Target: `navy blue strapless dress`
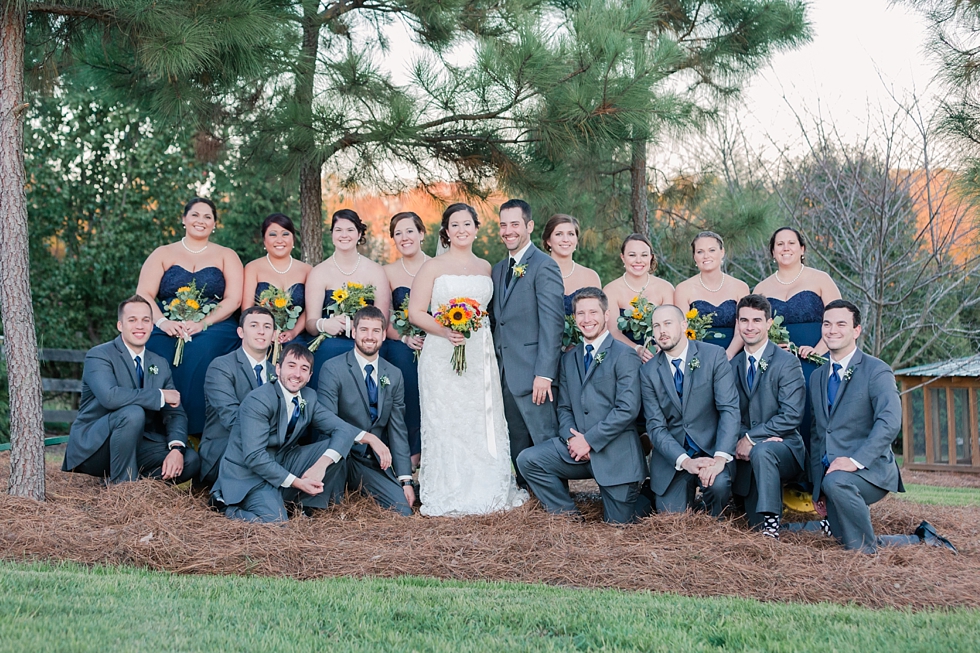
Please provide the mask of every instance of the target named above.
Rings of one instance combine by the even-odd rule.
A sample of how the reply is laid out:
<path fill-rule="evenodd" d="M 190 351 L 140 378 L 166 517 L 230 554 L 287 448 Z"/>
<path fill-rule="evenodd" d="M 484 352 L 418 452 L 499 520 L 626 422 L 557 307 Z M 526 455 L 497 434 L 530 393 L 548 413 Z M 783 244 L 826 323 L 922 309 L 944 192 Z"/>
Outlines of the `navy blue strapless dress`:
<path fill-rule="evenodd" d="M 230 318 L 212 325 L 185 344 L 182 362 L 177 368 L 172 366 L 177 340 L 155 327 L 146 346 L 150 350 L 166 359 L 171 364 L 173 381 L 176 389 L 180 392 L 182 405 L 187 415 L 189 434 L 200 434 L 203 430 L 205 418 L 204 384 L 207 368 L 215 358 L 233 352 L 241 346 L 241 341 L 237 334 L 237 321 Z M 174 298 L 179 288 L 195 281 L 197 287 L 209 301 L 220 302 L 225 292 L 225 282 L 222 271 L 215 267 L 206 267 L 192 273 L 178 265 L 174 265 L 165 271 L 161 279 L 158 294 L 158 302 L 164 305 Z"/>
<path fill-rule="evenodd" d="M 301 283 L 295 283 L 287 289 L 295 306 L 305 307 L 305 284 Z M 305 330 L 300 332 L 298 336 L 286 344 L 299 344 L 306 347 L 314 339 Z M 259 281 L 256 286 L 254 302 L 258 304 L 260 294 L 270 287 L 269 282 Z M 305 316 L 301 310 L 297 319 L 299 323 L 305 322 Z"/>
<path fill-rule="evenodd" d="M 570 294 L 563 295 L 565 316 L 571 316 L 573 313 L 573 306 L 572 302 L 575 295 L 578 292 L 576 291 Z"/>
<path fill-rule="evenodd" d="M 783 326 L 787 328 L 792 342 L 798 346 L 814 346 L 822 339 L 822 327 L 824 304 L 820 296 L 813 291 L 805 290 L 794 295 L 785 301 L 774 298 L 768 298 L 775 314 L 784 316 Z M 802 366 L 807 388 L 806 403 L 804 418 L 799 430 L 809 451 L 812 410 L 809 391 L 809 382 L 811 374 L 819 366 L 801 359 Z"/>
<path fill-rule="evenodd" d="M 704 342 L 720 346 L 726 349 L 733 342 L 737 301 L 729 299 L 716 306 L 707 301 L 695 300 L 691 303 L 691 308 L 696 308 L 701 315 L 715 313 L 710 332 L 721 334 L 724 338 L 707 338 Z"/>
<path fill-rule="evenodd" d="M 314 353 L 314 362 L 311 380 L 309 386 L 316 391 L 320 369 L 325 362 L 337 356 L 345 354 L 354 348 L 354 341 L 342 332 L 336 336 L 325 338 Z M 329 307 L 336 303 L 332 297 L 333 289 L 325 289 L 323 312 L 322 317 L 326 318 L 331 316 L 328 311 Z M 373 301 L 368 303 L 373 305 Z"/>
<path fill-rule="evenodd" d="M 622 331 L 623 335 L 632 342 L 640 345 L 644 344 L 642 338 L 638 338 L 633 332 Z M 619 314 L 622 317 L 627 314 L 627 309 L 620 309 Z"/>
<path fill-rule="evenodd" d="M 411 455 L 420 454 L 421 450 L 420 429 L 421 419 L 418 374 L 418 369 L 414 351 L 409 347 L 399 340 L 386 339 L 382 347 L 381 356 L 399 369 L 402 374 L 404 382 L 405 419 L 408 430 L 408 436 Z M 397 311 L 410 293 L 410 288 L 401 286 L 393 289 L 392 294 L 392 305 Z"/>

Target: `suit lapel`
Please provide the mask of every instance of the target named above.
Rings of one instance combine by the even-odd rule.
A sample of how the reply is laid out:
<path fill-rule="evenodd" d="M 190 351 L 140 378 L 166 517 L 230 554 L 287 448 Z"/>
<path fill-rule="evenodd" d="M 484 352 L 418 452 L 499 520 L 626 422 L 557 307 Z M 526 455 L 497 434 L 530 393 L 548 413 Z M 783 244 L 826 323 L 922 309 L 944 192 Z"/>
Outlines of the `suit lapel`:
<path fill-rule="evenodd" d="M 250 363 L 244 352 L 244 350 L 240 348 L 236 353 L 236 359 L 239 364 L 239 371 L 244 374 L 249 384 L 250 389 L 253 390 L 257 388 L 257 381 L 255 377 L 254 369 L 251 368 Z M 266 378 L 269 378 L 268 372 L 268 368 L 266 368 Z"/>
<path fill-rule="evenodd" d="M 837 393 L 830 415 L 835 413 L 843 398 L 845 392 L 850 384 L 847 373 L 847 370 L 855 368 L 861 361 L 863 357 L 862 353 L 858 348 L 855 352 L 847 368 L 841 370 L 843 376 L 842 381 Z M 824 366 L 830 366 L 832 362 L 828 361 Z M 829 382 L 829 373 L 828 380 Z"/>
<path fill-rule="evenodd" d="M 531 243 L 521 260 L 515 262 L 515 267 L 522 265 L 528 266 L 525 274 L 530 273 L 530 268 L 529 263 L 533 258 L 537 250 L 537 249 L 533 243 Z M 503 301 L 506 302 L 510 297 L 516 288 L 522 277 L 517 277 L 516 272 L 511 281 L 510 285 L 507 289 L 504 296 Z M 503 271 L 504 277 L 506 277 L 506 271 Z"/>
<path fill-rule="evenodd" d="M 828 367 L 829 363 L 821 367 L 811 376 L 811 386 L 815 378 L 819 385 L 820 409 L 825 417 L 829 419 L 827 387 L 829 378 Z"/>
<path fill-rule="evenodd" d="M 747 377 L 747 357 L 744 349 L 739 352 L 733 360 L 735 364 L 737 378 L 746 396 L 751 394 L 748 384 Z"/>
<path fill-rule="evenodd" d="M 115 341 L 117 350 L 122 363 L 128 371 L 128 377 L 131 381 L 133 388 L 138 389 L 139 385 L 136 373 L 134 360 L 125 344 L 122 340 L 121 336 L 118 336 Z M 145 361 L 145 355 L 146 349 L 141 357 L 144 369 L 144 385 L 145 385 L 147 373 L 147 367 Z"/>
<path fill-rule="evenodd" d="M 288 422 L 291 415 L 292 407 L 291 403 L 287 403 L 283 390 L 277 382 L 275 388 L 275 392 L 279 408 L 279 416 L 277 434 L 279 448 L 285 445 L 287 436 Z"/>
<path fill-rule="evenodd" d="M 697 371 L 692 368 L 691 363 L 698 355 L 697 341 L 691 340 L 688 346 L 690 351 L 684 364 L 683 375 L 683 390 L 682 409 L 687 405 L 690 393 L 690 389 L 693 382 L 692 376 Z"/>
<path fill-rule="evenodd" d="M 671 365 L 668 361 L 667 356 L 662 352 L 658 355 L 657 370 L 661 377 L 662 382 L 666 387 L 668 395 L 678 411 L 682 412 L 683 410 L 680 398 L 678 397 L 675 389 Z"/>
<path fill-rule="evenodd" d="M 384 411 L 385 403 L 388 399 L 388 394 L 386 385 L 382 383 L 382 379 L 387 376 L 389 363 L 380 357 L 378 359 L 378 419 L 380 419 Z"/>
<path fill-rule="evenodd" d="M 588 382 L 593 375 L 600 364 L 600 361 L 596 360 L 599 357 L 600 353 L 607 351 L 611 346 L 612 338 L 611 334 L 608 335 L 600 348 L 593 353 L 594 357 L 593 362 L 590 366 L 588 373 L 586 373 L 582 383 L 583 387 Z M 584 365 L 584 352 L 581 359 L 583 367 Z"/>
<path fill-rule="evenodd" d="M 347 353 L 347 360 L 350 373 L 361 396 L 365 411 L 370 420 L 370 404 L 364 377 L 359 364 L 355 357 L 353 350 Z M 380 402 L 380 394 L 379 396 L 379 404 Z"/>
<path fill-rule="evenodd" d="M 764 371 L 761 366 L 762 361 L 766 361 L 766 367 L 772 362 L 774 355 L 774 349 L 776 346 L 772 342 L 768 342 L 766 347 L 761 353 L 759 358 L 756 362 L 756 373 L 754 387 L 750 390 L 750 395 L 754 395 L 758 390 L 762 383 L 763 375 Z M 744 377 L 746 373 L 744 364 L 743 367 L 742 373 Z"/>

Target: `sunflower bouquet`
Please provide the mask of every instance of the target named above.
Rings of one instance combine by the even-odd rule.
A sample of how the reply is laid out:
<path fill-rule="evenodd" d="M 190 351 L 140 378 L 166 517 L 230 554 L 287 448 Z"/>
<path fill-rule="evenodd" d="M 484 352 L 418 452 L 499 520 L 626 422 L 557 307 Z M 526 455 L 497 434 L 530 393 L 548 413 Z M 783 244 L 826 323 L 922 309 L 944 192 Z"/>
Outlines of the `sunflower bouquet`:
<path fill-rule="evenodd" d="M 196 286 L 196 281 L 192 280 L 189 285 L 178 288 L 174 298 L 163 307 L 164 316 L 169 320 L 179 322 L 201 322 L 217 305 L 206 300 L 204 296 L 204 286 L 200 290 Z M 187 335 L 182 337 L 178 336 L 173 363 L 174 367 L 179 366 L 183 358 L 185 343 L 192 340 L 191 336 Z"/>
<path fill-rule="evenodd" d="M 618 318 L 617 325 L 622 333 L 631 333 L 635 336 L 634 340 L 640 340 L 644 346 L 652 351 L 651 346 L 654 340 L 652 322 L 652 314 L 656 306 L 645 298 L 641 296 L 636 296 L 630 302 L 630 308 Z"/>
<path fill-rule="evenodd" d="M 582 335 L 576 323 L 574 315 L 566 315 L 564 322 L 564 329 L 562 337 L 562 349 L 567 350 L 579 344 L 582 340 Z"/>
<path fill-rule="evenodd" d="M 693 307 L 684 315 L 688 322 L 688 327 L 686 331 L 686 336 L 688 340 L 695 340 L 704 341 L 710 339 L 724 338 L 724 335 L 719 333 L 710 331 L 713 325 L 713 319 L 716 313 L 700 314 L 697 309 Z"/>
<path fill-rule="evenodd" d="M 376 289 L 374 285 L 367 285 L 354 282 L 347 282 L 338 289 L 333 291 L 331 295 L 334 303 L 327 308 L 329 318 L 339 315 L 344 315 L 350 318 L 359 310 L 375 300 Z M 310 344 L 308 348 L 311 352 L 315 352 L 325 339 L 333 336 L 321 332 Z"/>
<path fill-rule="evenodd" d="M 776 345 L 788 345 L 789 351 L 795 355 L 799 356 L 799 347 L 790 340 L 790 335 L 788 330 L 783 324 L 785 317 L 774 313 L 771 325 L 768 332 L 768 339 Z M 810 353 L 802 359 L 806 361 L 819 366 L 826 363 L 827 359 L 815 353 Z"/>
<path fill-rule="evenodd" d="M 481 328 L 483 319 L 486 314 L 482 310 L 478 302 L 469 298 L 461 297 L 452 299 L 446 304 L 441 304 L 433 315 L 437 322 L 453 330 L 463 334 L 467 339 L 474 332 Z M 451 363 L 457 375 L 462 375 L 466 368 L 465 343 L 454 347 Z"/>
<path fill-rule="evenodd" d="M 408 309 L 410 298 L 407 294 L 399 308 L 393 311 L 391 323 L 398 334 L 403 337 L 410 337 L 425 336 L 425 332 L 411 324 L 408 317 Z M 414 350 L 414 360 L 418 361 L 420 350 Z"/>
<path fill-rule="evenodd" d="M 295 327 L 299 316 L 304 307 L 294 305 L 291 294 L 288 290 L 284 290 L 271 285 L 260 293 L 258 304 L 271 312 L 274 319 L 275 329 L 272 359 L 273 364 L 278 362 L 281 350 L 280 337 L 282 333 Z"/>

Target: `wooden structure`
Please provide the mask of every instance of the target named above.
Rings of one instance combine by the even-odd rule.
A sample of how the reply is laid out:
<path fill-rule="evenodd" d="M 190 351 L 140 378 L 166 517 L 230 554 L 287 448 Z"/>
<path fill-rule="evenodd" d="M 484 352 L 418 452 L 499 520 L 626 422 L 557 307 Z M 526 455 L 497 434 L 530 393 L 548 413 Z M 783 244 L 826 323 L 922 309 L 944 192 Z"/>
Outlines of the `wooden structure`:
<path fill-rule="evenodd" d="M 895 372 L 902 394 L 904 468 L 937 471 L 956 471 L 980 473 L 980 434 L 978 430 L 978 414 L 980 410 L 980 355 L 903 369 Z"/>

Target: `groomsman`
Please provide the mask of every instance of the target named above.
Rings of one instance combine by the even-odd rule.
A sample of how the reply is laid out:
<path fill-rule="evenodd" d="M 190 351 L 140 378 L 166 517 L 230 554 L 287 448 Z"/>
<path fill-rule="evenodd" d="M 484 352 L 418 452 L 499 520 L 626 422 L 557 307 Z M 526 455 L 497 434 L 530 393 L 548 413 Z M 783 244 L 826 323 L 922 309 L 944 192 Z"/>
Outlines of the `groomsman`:
<path fill-rule="evenodd" d="M 346 354 L 326 361 L 321 367 L 317 397 L 321 404 L 347 422 L 374 435 L 390 449 L 390 465 L 383 461 L 364 444 L 354 444 L 347 459 L 347 486 L 375 499 L 379 505 L 396 510 L 406 516 L 411 516 L 415 499 L 408 434 L 405 418 L 404 383 L 399 369 L 379 357 L 379 351 L 384 340 L 387 321 L 383 312 L 373 305 L 358 310 L 352 320 L 355 348 Z"/>
<path fill-rule="evenodd" d="M 173 383 L 168 361 L 144 348 L 153 328 L 151 305 L 139 295 L 123 300 L 117 311 L 119 336 L 112 341 L 92 348 L 86 355 L 83 371 L 81 401 L 78 415 L 71 428 L 62 469 L 107 478 L 113 484 L 137 480 L 140 476 L 181 483 L 196 477 L 200 465 L 197 453 L 187 447 L 187 418 L 180 404 L 180 396 Z"/>
<path fill-rule="evenodd" d="M 268 359 L 268 350 L 275 336 L 274 317 L 268 309 L 260 306 L 254 306 L 243 311 L 239 323 L 238 334 L 242 341 L 243 348 L 217 358 L 208 367 L 204 384 L 206 419 L 200 445 L 201 469 L 199 482 L 211 486 L 217 478 L 219 463 L 226 449 L 229 435 L 237 419 L 241 402 L 251 391 L 264 384 L 275 381 L 275 367 Z"/>
<path fill-rule="evenodd" d="M 260 522 L 279 522 L 287 520 L 285 501 L 295 502 L 307 509 L 325 508 L 344 493 L 347 465 L 341 462 L 354 442 L 370 442 L 384 462 L 388 455 L 387 448 L 375 438 L 346 423 L 317 402 L 315 392 L 308 387 L 313 361 L 313 354 L 300 344 L 289 344 L 283 350 L 281 362 L 276 365 L 276 382 L 266 383 L 247 395 L 241 404 L 238 420 L 233 426 L 212 492 L 214 500 L 227 506 L 225 513 L 229 518 Z M 299 444 L 310 429 L 316 429 L 323 438 L 311 444 Z"/>
<path fill-rule="evenodd" d="M 900 546 L 922 542 L 955 550 L 948 540 L 939 536 L 930 523 L 923 521 L 912 535 L 876 536 L 872 526 L 869 506 L 885 497 L 890 492 L 905 492 L 891 447 L 902 426 L 902 406 L 893 373 L 886 363 L 861 351 L 855 344 L 861 334 L 860 311 L 854 304 L 845 300 L 835 300 L 825 305 L 822 336 L 829 349 L 830 361 L 816 370 L 810 378 L 810 391 L 815 425 L 811 435 L 810 469 L 815 510 L 829 519 L 831 533 L 848 549 L 873 554 L 880 546 Z"/>
<path fill-rule="evenodd" d="M 750 294 L 741 298 L 737 304 L 736 327 L 744 345 L 744 349 L 731 360 L 738 393 L 741 418 L 740 437 L 736 446 L 736 472 L 733 487 L 734 494 L 745 497 L 745 505 L 750 525 L 754 528 L 761 528 L 763 535 L 778 539 L 782 509 L 782 486 L 784 482 L 796 480 L 802 475 L 805 458 L 805 446 L 798 429 L 802 419 L 806 393 L 804 376 L 799 358 L 768 341 L 768 330 L 772 323 L 771 304 L 761 295 Z"/>
<path fill-rule="evenodd" d="M 500 205 L 500 236 L 510 254 L 491 269 L 494 289 L 492 308 L 494 323 L 493 333 L 502 386 L 505 414 L 509 430 L 511 454 L 516 468 L 517 456 L 525 449 L 555 436 L 558 429 L 553 385 L 557 379 L 561 340 L 564 327 L 564 290 L 559 267 L 552 258 L 539 250 L 530 240 L 534 225 L 529 204 L 519 199 L 512 199 Z M 518 470 L 518 484 L 524 487 L 525 481 Z"/>
<path fill-rule="evenodd" d="M 696 488 L 700 486 L 704 503 L 711 515 L 719 516 L 729 503 L 731 496 L 731 462 L 734 457 L 739 425 L 738 398 L 733 374 L 724 349 L 686 339 L 687 321 L 682 311 L 674 305 L 660 305 L 652 314 L 654 338 L 662 351 L 640 369 L 641 391 L 647 431 L 654 447 L 650 463 L 650 480 L 657 511 L 662 512 L 680 512 L 693 507 Z"/>
<path fill-rule="evenodd" d="M 562 356 L 558 401 L 559 437 L 549 439 L 525 450 L 518 456 L 517 465 L 534 494 L 550 513 L 578 513 L 568 491 L 568 479 L 596 478 L 603 503 L 604 521 L 612 523 L 631 522 L 640 485 L 645 478 L 645 462 L 635 421 L 640 410 L 639 359 L 630 348 L 611 337 L 607 329 L 608 299 L 599 288 L 590 287 L 579 290 L 573 300 L 573 312 L 584 341 Z"/>

